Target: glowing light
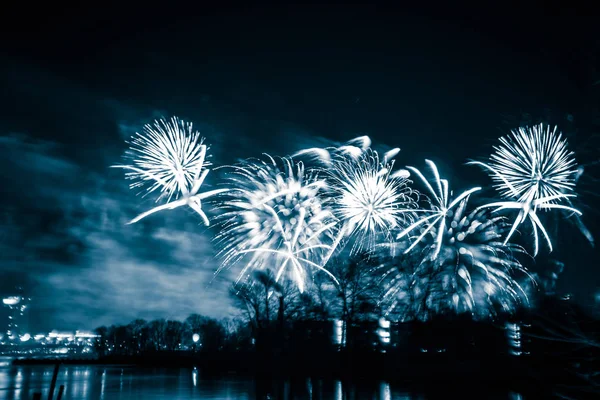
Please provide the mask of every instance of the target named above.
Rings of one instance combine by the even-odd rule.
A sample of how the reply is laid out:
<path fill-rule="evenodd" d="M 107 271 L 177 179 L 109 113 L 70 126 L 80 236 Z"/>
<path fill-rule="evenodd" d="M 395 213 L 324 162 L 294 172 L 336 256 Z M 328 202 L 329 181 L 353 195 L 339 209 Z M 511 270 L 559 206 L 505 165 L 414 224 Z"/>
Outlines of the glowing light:
<path fill-rule="evenodd" d="M 380 318 L 379 323 L 379 328 L 377 331 L 377 333 L 382 344 L 389 344 L 391 340 L 391 337 L 389 329 L 390 329 L 390 321 L 389 321 L 384 318 Z"/>
<path fill-rule="evenodd" d="M 430 209 L 417 211 L 425 214 L 398 234 L 397 238 L 398 240 L 409 236 L 414 230 L 423 225 L 426 227 L 405 251 L 405 254 L 409 253 L 428 233 L 437 231 L 436 239 L 433 250 L 430 255 L 432 259 L 435 259 L 439 253 L 442 243 L 442 237 L 446 227 L 446 218 L 457 205 L 471 194 L 482 189 L 479 187 L 472 188 L 463 192 L 451 201 L 452 192 L 449 192 L 448 180 L 441 179 L 436 164 L 429 160 L 425 160 L 433 173 L 435 189 L 418 169 L 411 167 L 407 167 L 412 171 L 421 179 L 428 191 L 432 196 L 429 202 Z"/>
<path fill-rule="evenodd" d="M 144 125 L 144 135 L 137 133 L 131 142 L 130 150 L 126 153 L 126 157 L 132 161 L 133 165 L 116 165 L 112 167 L 126 169 L 126 178 L 134 181 L 129 187 L 136 188 L 149 184 L 146 190 L 146 194 L 159 191 L 156 201 L 166 199 L 166 203 L 141 214 L 129 222 L 131 224 L 159 211 L 176 208 L 187 205 L 199 214 L 205 225 L 209 226 L 209 220 L 202 208 L 201 201 L 226 190 L 221 189 L 198 193 L 209 171 L 210 164 L 207 158 L 207 147 L 199 133 L 194 131 L 192 125 L 173 117 L 170 122 L 161 119 L 155 121 L 153 126 L 149 125 Z"/>
<path fill-rule="evenodd" d="M 196 343 L 200 340 L 200 335 L 198 333 L 194 333 L 192 337 L 193 342 Z"/>
<path fill-rule="evenodd" d="M 336 319 L 335 321 L 334 319 L 334 334 L 333 336 L 334 340 L 334 344 L 339 345 L 343 345 L 343 334 L 344 324 L 342 320 L 340 320 Z"/>
<path fill-rule="evenodd" d="M 580 217 L 581 212 L 570 205 L 557 204 L 561 201 L 566 201 L 570 204 L 570 198 L 577 196 L 573 193 L 577 172 L 576 164 L 572 152 L 567 151 L 567 143 L 560 133 L 556 133 L 556 126 L 553 131 L 541 124 L 530 128 L 520 128 L 510 136 L 501 138 L 501 145 L 495 148 L 495 152 L 490 158 L 490 163 L 474 161 L 469 163 L 483 166 L 495 182 L 495 187 L 506 200 L 487 204 L 482 207 L 496 207 L 495 212 L 506 209 L 520 210 L 505 240 L 506 244 L 516 230 L 527 218 L 531 221 L 534 237 L 534 256 L 538 254 L 539 249 L 538 230 L 543 234 L 551 253 L 553 247 L 548 234 L 537 214 L 537 210 L 563 209 Z"/>
<path fill-rule="evenodd" d="M 495 153 L 491 155 L 489 164 L 475 161 L 469 163 L 480 165 L 487 169 L 497 188 L 503 197 L 523 202 L 556 196 L 573 191 L 577 169 L 573 153 L 568 151 L 566 140 L 563 140 L 561 133 L 557 133 L 557 126 L 551 131 L 549 126 L 541 124 L 528 128 L 520 128 L 509 136 L 500 138 L 500 146 L 494 146 Z"/>
<path fill-rule="evenodd" d="M 394 163 L 390 158 L 397 154 L 400 149 L 395 149 L 385 154 L 382 163 L 377 152 L 367 149 L 356 157 L 337 156 L 325 170 L 330 181 L 329 190 L 331 207 L 335 215 L 343 225 L 340 231 L 339 235 L 348 237 L 354 235 L 358 236 L 353 250 L 360 250 L 364 245 L 371 249 L 380 233 L 390 240 L 392 230 L 412 221 L 416 205 L 412 191 L 408 185 L 410 173 L 406 170 L 392 171 Z"/>
<path fill-rule="evenodd" d="M 312 173 L 306 173 L 302 163 L 294 163 L 291 159 L 283 158 L 279 163 L 273 158 L 267 155 L 268 161 L 249 160 L 232 167 L 228 179 L 232 189 L 222 205 L 227 211 L 222 215 L 222 229 L 216 239 L 223 245 L 221 253 L 224 257 L 224 267 L 245 260 L 245 266 L 238 279 L 244 278 L 249 270 L 277 266 L 276 281 L 280 280 L 284 272 L 289 271 L 289 276 L 296 284 L 300 291 L 304 290 L 308 277 L 307 270 L 314 268 L 328 274 L 331 278 L 336 280 L 323 266 L 323 257 L 330 249 L 331 231 L 336 224 L 332 214 L 322 203 L 321 194 L 325 182 Z"/>
<path fill-rule="evenodd" d="M 9 297 L 3 298 L 3 304 L 10 306 L 20 303 L 21 299 L 21 297 L 17 296 L 13 296 Z"/>
<path fill-rule="evenodd" d="M 519 356 L 523 354 L 521 350 L 521 329 L 519 325 L 514 323 L 508 323 L 508 321 L 505 325 L 506 333 L 508 340 L 510 348 L 509 353 L 515 356 Z"/>
<path fill-rule="evenodd" d="M 23 342 L 29 341 L 31 339 L 31 335 L 28 333 L 26 333 L 20 337 L 20 341 Z"/>

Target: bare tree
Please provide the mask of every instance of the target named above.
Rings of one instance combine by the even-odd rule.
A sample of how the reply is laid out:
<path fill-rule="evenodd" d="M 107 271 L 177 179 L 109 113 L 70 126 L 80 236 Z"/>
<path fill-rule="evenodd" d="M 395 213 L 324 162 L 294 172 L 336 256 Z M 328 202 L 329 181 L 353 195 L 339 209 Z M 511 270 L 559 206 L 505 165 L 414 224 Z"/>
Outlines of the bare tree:
<path fill-rule="evenodd" d="M 256 270 L 248 281 L 236 283 L 232 286 L 231 292 L 235 300 L 247 319 L 255 329 L 265 328 L 270 325 L 272 310 L 275 309 L 278 299 L 274 294 L 281 294 L 283 290 L 283 286 L 278 283 L 270 270 Z"/>
<path fill-rule="evenodd" d="M 191 314 L 186 320 L 186 332 L 188 332 L 190 337 L 194 334 L 198 334 L 200 338 L 199 342 L 203 351 L 217 351 L 223 348 L 226 338 L 226 334 L 224 326 L 216 319 L 196 314 Z"/>
<path fill-rule="evenodd" d="M 167 324 L 166 320 L 162 319 L 157 319 L 149 322 L 148 327 L 148 333 L 150 344 L 150 348 L 156 351 L 163 350 L 166 346 L 166 328 Z"/>
<path fill-rule="evenodd" d="M 322 278 L 318 281 L 317 298 L 323 308 L 328 310 L 329 314 L 342 320 L 342 343 L 346 343 L 348 326 L 356 322 L 375 319 L 378 314 L 378 287 L 379 281 L 373 273 L 373 269 L 367 257 L 361 256 L 354 256 L 345 258 L 339 257 L 330 261 L 328 268 L 331 273 L 336 276 L 338 283 L 334 284 L 327 278 Z"/>

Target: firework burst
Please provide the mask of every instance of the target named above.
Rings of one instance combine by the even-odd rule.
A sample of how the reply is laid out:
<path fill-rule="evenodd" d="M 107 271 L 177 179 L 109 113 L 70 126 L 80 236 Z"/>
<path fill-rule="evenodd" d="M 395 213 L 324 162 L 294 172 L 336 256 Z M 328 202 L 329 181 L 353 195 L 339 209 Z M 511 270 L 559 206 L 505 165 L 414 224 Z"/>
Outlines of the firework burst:
<path fill-rule="evenodd" d="M 518 246 L 504 244 L 501 239 L 504 231 L 507 226 L 502 217 L 491 217 L 486 210 L 476 210 L 466 214 L 468 197 L 464 197 L 457 205 L 451 216 L 445 216 L 446 223 L 433 225 L 430 238 L 420 243 L 421 261 L 416 268 L 411 267 L 414 263 L 408 262 L 387 272 L 385 277 L 387 282 L 383 302 L 390 313 L 399 312 L 407 316 L 426 318 L 430 315 L 450 310 L 457 313 L 468 312 L 484 318 L 494 314 L 498 309 L 504 312 L 511 312 L 520 304 L 528 304 L 526 292 L 515 278 L 515 273 L 528 274 L 524 268 L 514 256 L 514 252 L 523 252 Z M 442 229 L 441 235 L 437 229 Z"/>
<path fill-rule="evenodd" d="M 276 271 L 276 281 L 280 281 L 285 271 L 302 292 L 310 275 L 307 271 L 314 268 L 325 272 L 336 280 L 323 266 L 323 256 L 330 251 L 331 233 L 336 223 L 330 211 L 322 205 L 321 192 L 326 184 L 313 173 L 306 172 L 302 163 L 294 163 L 290 158 L 283 158 L 279 162 L 267 155 L 268 161 L 256 160 L 249 160 L 232 167 L 228 179 L 232 187 L 229 197 L 222 205 L 228 210 L 222 215 L 222 230 L 217 239 L 222 245 L 223 266 L 227 266 L 244 261 L 245 265 L 238 280 L 246 276 L 249 270 L 274 267 Z"/>
<path fill-rule="evenodd" d="M 435 259 L 439 253 L 442 245 L 443 234 L 446 226 L 446 219 L 452 212 L 453 208 L 459 205 L 462 200 L 466 198 L 471 194 L 482 189 L 479 187 L 472 188 L 463 192 L 451 201 L 452 194 L 449 190 L 448 180 L 441 179 L 436 165 L 430 160 L 425 160 L 433 173 L 435 189 L 418 169 L 412 167 L 408 167 L 413 173 L 419 177 L 432 197 L 429 201 L 429 209 L 416 210 L 423 215 L 398 234 L 397 239 L 399 240 L 410 236 L 417 228 L 421 227 L 421 231 L 419 235 L 405 251 L 405 254 L 409 252 L 429 233 L 434 234 L 436 238 L 431 257 Z"/>
<path fill-rule="evenodd" d="M 414 193 L 409 186 L 410 173 L 406 170 L 399 170 L 392 172 L 394 164 L 392 158 L 398 153 L 399 149 L 395 149 L 385 154 L 382 161 L 376 151 L 367 149 L 357 157 L 337 156 L 331 163 L 330 167 L 325 169 L 329 183 L 329 202 L 334 213 L 340 222 L 338 241 L 343 237 L 356 236 L 353 252 L 365 247 L 372 248 L 377 238 L 382 236 L 388 239 L 392 237 L 391 232 L 412 221 L 416 204 Z"/>
<path fill-rule="evenodd" d="M 112 167 L 126 169 L 126 178 L 134 181 L 129 185 L 133 189 L 146 186 L 145 195 L 158 191 L 161 193 L 156 200 L 158 202 L 166 199 L 166 203 L 141 214 L 129 222 L 131 224 L 161 210 L 172 209 L 187 205 L 200 215 L 205 225 L 209 226 L 209 220 L 201 206 L 201 201 L 216 194 L 226 191 L 222 189 L 198 193 L 209 171 L 207 167 L 211 164 L 207 159 L 207 147 L 197 131 L 193 131 L 193 125 L 173 117 L 170 121 L 156 120 L 153 126 L 148 124 L 144 126 L 143 134 L 136 133 L 130 144 L 130 148 L 125 157 L 134 165 L 116 165 Z"/>
<path fill-rule="evenodd" d="M 573 191 L 577 169 L 573 153 L 567 150 L 567 141 L 563 139 L 562 134 L 557 132 L 557 126 L 552 131 L 548 125 L 545 129 L 543 123 L 529 128 L 520 128 L 509 136 L 500 138 L 500 146 L 494 146 L 495 153 L 491 155 L 489 164 L 475 161 L 470 163 L 480 165 L 489 171 L 495 186 L 503 197 L 514 200 L 523 202 L 562 195 Z"/>
<path fill-rule="evenodd" d="M 573 192 L 577 175 L 576 163 L 572 153 L 567 150 L 567 143 L 558 132 L 540 124 L 530 128 L 520 128 L 510 136 L 501 138 L 501 145 L 494 148 L 495 152 L 490 158 L 490 163 L 474 161 L 469 163 L 484 167 L 495 182 L 495 187 L 506 200 L 485 205 L 482 207 L 496 207 L 496 211 L 507 209 L 520 210 L 505 240 L 506 244 L 518 228 L 527 218 L 531 222 L 534 238 L 534 257 L 539 252 L 539 230 L 545 239 L 551 252 L 553 248 L 550 238 L 537 214 L 537 210 L 563 209 L 580 217 L 581 212 L 570 205 L 570 198 L 577 197 Z M 569 205 L 558 204 L 565 200 Z"/>

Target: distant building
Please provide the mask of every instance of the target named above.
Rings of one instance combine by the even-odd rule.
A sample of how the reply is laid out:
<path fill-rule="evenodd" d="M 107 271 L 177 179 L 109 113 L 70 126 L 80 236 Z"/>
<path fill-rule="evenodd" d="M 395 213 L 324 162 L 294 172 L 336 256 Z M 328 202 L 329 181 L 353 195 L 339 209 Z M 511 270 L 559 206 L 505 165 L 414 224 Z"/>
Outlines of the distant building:
<path fill-rule="evenodd" d="M 29 328 L 29 308 L 31 299 L 24 295 L 22 288 L 18 288 L 15 295 L 5 297 L 2 299 L 3 307 L 8 311 L 6 317 L 7 318 L 4 332 L 4 340 L 17 340 L 28 332 Z"/>

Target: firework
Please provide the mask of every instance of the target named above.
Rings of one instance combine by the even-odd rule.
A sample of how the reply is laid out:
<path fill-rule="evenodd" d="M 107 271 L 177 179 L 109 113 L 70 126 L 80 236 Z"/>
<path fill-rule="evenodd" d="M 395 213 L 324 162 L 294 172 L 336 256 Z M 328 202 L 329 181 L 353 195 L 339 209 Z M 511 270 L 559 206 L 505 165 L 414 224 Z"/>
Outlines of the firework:
<path fill-rule="evenodd" d="M 133 165 L 116 165 L 112 167 L 126 169 L 126 178 L 134 181 L 129 185 L 133 189 L 147 185 L 145 195 L 156 191 L 161 192 L 156 201 L 167 200 L 165 204 L 156 207 L 139 215 L 128 223 L 132 224 L 160 210 L 173 209 L 187 205 L 200 215 L 205 225 L 209 226 L 209 220 L 202 208 L 201 201 L 216 194 L 226 191 L 222 189 L 198 193 L 209 171 L 207 167 L 211 164 L 207 159 L 207 147 L 197 131 L 193 131 L 193 125 L 173 117 L 170 121 L 156 120 L 153 126 L 148 124 L 144 126 L 143 134 L 136 133 L 130 144 L 130 148 L 125 157 L 131 161 Z"/>
<path fill-rule="evenodd" d="M 430 256 L 435 259 L 439 253 L 442 244 L 443 234 L 445 230 L 446 218 L 449 214 L 460 202 L 471 194 L 482 189 L 479 187 L 472 188 L 463 192 L 451 201 L 452 194 L 449 190 L 448 180 L 441 179 L 436 165 L 430 160 L 425 160 L 433 173 L 435 189 L 418 169 L 411 167 L 406 167 L 419 177 L 432 197 L 429 202 L 429 209 L 415 210 L 423 215 L 398 234 L 397 239 L 399 240 L 409 236 L 412 232 L 421 226 L 421 232 L 419 235 L 405 251 L 405 254 L 411 251 L 428 233 L 435 234 L 436 239 Z"/>
<path fill-rule="evenodd" d="M 357 158 L 337 155 L 326 170 L 329 183 L 329 202 L 334 213 L 340 222 L 338 238 L 337 243 L 343 237 L 357 236 L 353 251 L 366 247 L 371 249 L 379 235 L 389 239 L 392 231 L 412 221 L 416 203 L 413 192 L 408 185 L 410 174 L 407 170 L 399 170 L 392 172 L 394 164 L 392 159 L 400 150 L 394 149 L 386 153 L 381 161 L 377 152 L 367 148 Z"/>
<path fill-rule="evenodd" d="M 514 200 L 523 202 L 562 195 L 573 191 L 577 169 L 573 153 L 567 150 L 567 142 L 563 138 L 561 133 L 557 133 L 556 126 L 552 131 L 548 125 L 545 129 L 542 123 L 529 128 L 520 128 L 509 136 L 500 138 L 500 146 L 494 146 L 495 153 L 491 155 L 489 163 L 474 161 L 470 164 L 479 164 L 489 171 L 495 186 L 503 197 Z"/>
<path fill-rule="evenodd" d="M 466 213 L 468 197 L 464 197 L 456 206 L 452 215 L 445 215 L 443 224 L 434 224 L 429 239 L 420 242 L 421 262 L 414 263 L 414 255 L 399 267 L 395 267 L 388 271 L 386 278 L 387 283 L 383 301 L 389 312 L 405 312 L 409 309 L 422 318 L 432 313 L 441 313 L 448 310 L 459 313 L 468 312 L 478 316 L 485 317 L 495 313 L 498 308 L 504 312 L 511 312 L 520 304 L 527 304 L 528 300 L 526 292 L 515 278 L 515 273 L 527 274 L 527 272 L 514 256 L 514 252 L 523 252 L 518 246 L 503 244 L 502 236 L 507 226 L 502 217 L 491 217 L 486 210 L 477 210 Z"/>
<path fill-rule="evenodd" d="M 534 238 L 534 256 L 539 253 L 539 229 L 552 252 L 552 244 L 548 234 L 537 214 L 537 210 L 563 209 L 580 217 L 581 212 L 570 205 L 559 204 L 560 201 L 566 201 L 570 204 L 570 198 L 577 197 L 573 192 L 577 174 L 576 164 L 572 152 L 567 151 L 567 144 L 560 133 L 556 134 L 556 127 L 551 131 L 549 126 L 544 129 L 543 123 L 530 128 L 520 128 L 510 136 L 500 139 L 501 145 L 495 148 L 495 152 L 490 158 L 490 163 L 474 161 L 469 163 L 484 167 L 495 182 L 495 187 L 506 200 L 488 204 L 481 207 L 496 207 L 496 211 L 507 209 L 520 210 L 505 240 L 506 244 L 519 226 L 529 218 L 532 226 Z"/>
<path fill-rule="evenodd" d="M 359 158 L 366 150 L 370 148 L 371 140 L 368 136 L 360 136 L 336 147 L 331 146 L 324 148 L 312 148 L 300 150 L 293 155 L 293 157 L 301 157 L 299 156 L 311 157 L 325 166 L 330 166 L 334 159 L 341 157 L 347 157 L 355 159 Z"/>
<path fill-rule="evenodd" d="M 323 271 L 335 279 L 323 266 L 323 257 L 330 249 L 331 233 L 336 224 L 331 212 L 322 204 L 321 192 L 326 183 L 314 174 L 305 172 L 303 163 L 294 163 L 291 159 L 283 158 L 279 162 L 267 155 L 268 161 L 251 160 L 232 167 L 228 178 L 232 187 L 227 201 L 222 204 L 228 210 L 223 214 L 222 231 L 217 237 L 221 244 L 225 267 L 244 260 L 246 265 L 238 278 L 246 277 L 248 270 L 267 268 L 273 265 L 277 270 L 275 280 L 279 281 L 286 270 L 301 292 L 305 287 L 309 275 L 307 271 L 313 268 Z"/>

